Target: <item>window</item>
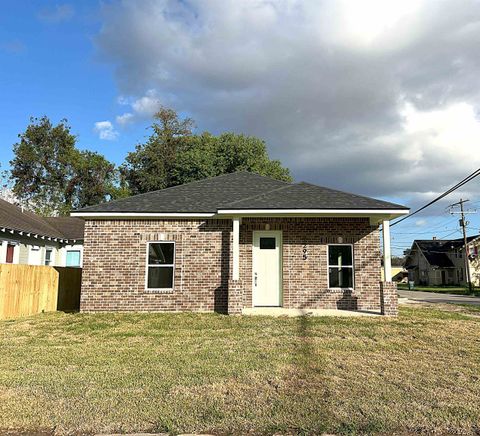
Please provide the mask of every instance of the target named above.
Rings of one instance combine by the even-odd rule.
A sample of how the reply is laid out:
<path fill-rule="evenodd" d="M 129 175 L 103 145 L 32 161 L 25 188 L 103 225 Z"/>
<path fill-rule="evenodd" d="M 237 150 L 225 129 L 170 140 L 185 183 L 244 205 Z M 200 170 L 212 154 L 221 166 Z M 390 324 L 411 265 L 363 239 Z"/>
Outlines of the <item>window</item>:
<path fill-rule="evenodd" d="M 53 249 L 47 247 L 45 253 L 45 257 L 44 264 L 48 266 L 51 265 L 52 261 L 52 257 Z"/>
<path fill-rule="evenodd" d="M 69 267 L 80 267 L 80 250 L 67 250 L 66 255 L 66 266 Z"/>
<path fill-rule="evenodd" d="M 147 273 L 146 287 L 150 290 L 173 289 L 174 281 L 175 247 L 175 242 L 150 242 L 148 246 Z"/>
<path fill-rule="evenodd" d="M 276 238 L 274 237 L 260 237 L 260 249 L 275 249 L 276 247 Z"/>
<path fill-rule="evenodd" d="M 353 288 L 354 284 L 353 251 L 352 245 L 328 245 L 329 288 Z"/>

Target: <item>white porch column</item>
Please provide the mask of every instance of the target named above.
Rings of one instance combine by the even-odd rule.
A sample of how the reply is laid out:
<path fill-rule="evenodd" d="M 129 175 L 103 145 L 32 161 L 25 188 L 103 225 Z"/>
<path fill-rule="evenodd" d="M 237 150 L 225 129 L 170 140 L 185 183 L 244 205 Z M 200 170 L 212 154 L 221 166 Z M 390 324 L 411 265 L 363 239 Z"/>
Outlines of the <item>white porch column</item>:
<path fill-rule="evenodd" d="M 233 263 L 232 280 L 239 280 L 239 258 L 240 252 L 239 254 L 240 248 L 239 240 L 240 224 L 241 218 L 237 217 L 233 219 Z"/>
<path fill-rule="evenodd" d="M 383 240 L 383 250 L 384 272 L 384 282 L 392 282 L 391 265 L 391 258 L 390 235 L 390 224 L 389 220 L 385 220 L 382 222 Z"/>

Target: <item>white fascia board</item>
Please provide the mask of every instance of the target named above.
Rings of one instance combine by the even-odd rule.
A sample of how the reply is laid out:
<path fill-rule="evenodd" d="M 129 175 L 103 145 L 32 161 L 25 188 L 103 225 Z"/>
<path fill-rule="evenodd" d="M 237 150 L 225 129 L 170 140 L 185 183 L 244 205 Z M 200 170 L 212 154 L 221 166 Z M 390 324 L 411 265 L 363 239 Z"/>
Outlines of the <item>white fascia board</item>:
<path fill-rule="evenodd" d="M 218 211 L 218 215 L 240 215 L 244 216 L 261 215 L 307 215 L 340 216 L 350 216 L 361 215 L 365 216 L 378 215 L 390 215 L 399 216 L 408 214 L 410 210 L 404 209 L 245 209 L 241 210 L 229 209 L 223 209 Z"/>
<path fill-rule="evenodd" d="M 69 215 L 73 217 L 79 217 L 87 219 L 92 218 L 101 218 L 106 219 L 110 218 L 123 219 L 133 219 L 138 218 L 142 219 L 155 218 L 208 218 L 219 217 L 226 218 L 226 216 L 332 216 L 342 216 L 346 217 L 351 216 L 365 216 L 380 215 L 391 219 L 400 216 L 408 214 L 410 210 L 400 209 L 383 210 L 373 209 L 241 209 L 222 209 L 215 213 L 176 213 L 124 212 L 73 212 Z"/>
<path fill-rule="evenodd" d="M 69 215 L 73 217 L 92 218 L 123 218 L 121 219 L 130 218 L 205 218 L 212 217 L 216 214 L 212 213 L 158 213 L 136 212 L 123 212 L 125 213 L 117 212 L 73 212 Z"/>

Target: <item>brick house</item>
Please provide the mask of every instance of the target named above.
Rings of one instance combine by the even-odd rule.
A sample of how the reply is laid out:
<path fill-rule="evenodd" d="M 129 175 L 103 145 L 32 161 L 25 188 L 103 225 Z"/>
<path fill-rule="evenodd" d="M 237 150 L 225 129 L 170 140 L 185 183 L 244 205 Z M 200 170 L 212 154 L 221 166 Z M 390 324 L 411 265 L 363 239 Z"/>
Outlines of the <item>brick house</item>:
<path fill-rule="evenodd" d="M 256 308 L 373 310 L 394 316 L 397 312 L 396 286 L 390 282 L 381 282 L 380 223 L 383 229 L 384 262 L 389 278 L 390 258 L 389 220 L 408 213 L 408 209 L 395 204 L 304 183 L 288 183 L 246 172 L 237 172 L 135 196 L 78 210 L 72 214 L 85 220 L 83 280 L 81 298 L 81 311 L 214 311 L 232 314 L 252 312 Z"/>

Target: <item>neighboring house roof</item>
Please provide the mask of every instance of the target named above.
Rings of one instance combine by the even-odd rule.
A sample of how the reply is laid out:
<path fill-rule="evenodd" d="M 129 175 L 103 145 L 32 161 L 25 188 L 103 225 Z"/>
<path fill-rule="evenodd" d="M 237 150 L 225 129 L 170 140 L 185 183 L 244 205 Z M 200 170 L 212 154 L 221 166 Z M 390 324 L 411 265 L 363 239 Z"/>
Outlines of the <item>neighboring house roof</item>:
<path fill-rule="evenodd" d="M 11 231 L 23 232 L 48 237 L 60 239 L 69 239 L 82 240 L 84 231 L 84 221 L 80 219 L 71 217 L 50 217 L 46 218 L 35 214 L 29 211 L 25 210 L 4 200 L 0 199 L 0 229 L 7 229 Z"/>
<path fill-rule="evenodd" d="M 432 266 L 442 268 L 453 268 L 454 264 L 448 256 L 451 251 L 460 249 L 464 247 L 464 241 L 462 237 L 457 239 L 443 240 L 414 240 L 413 247 L 418 246 L 428 262 Z M 480 237 L 480 235 L 476 235 L 467 237 L 467 244 Z"/>
<path fill-rule="evenodd" d="M 122 213 L 135 212 L 168 213 L 215 213 L 219 210 L 270 209 L 340 209 L 349 210 L 353 209 L 402 210 L 408 210 L 408 208 L 396 204 L 305 183 L 289 183 L 258 175 L 250 172 L 243 171 L 223 175 L 165 189 L 80 209 L 75 212 L 111 212 Z"/>
<path fill-rule="evenodd" d="M 56 229 L 68 239 L 83 240 L 84 234 L 85 221 L 79 218 L 71 217 L 47 217 L 43 219 L 50 225 Z"/>

